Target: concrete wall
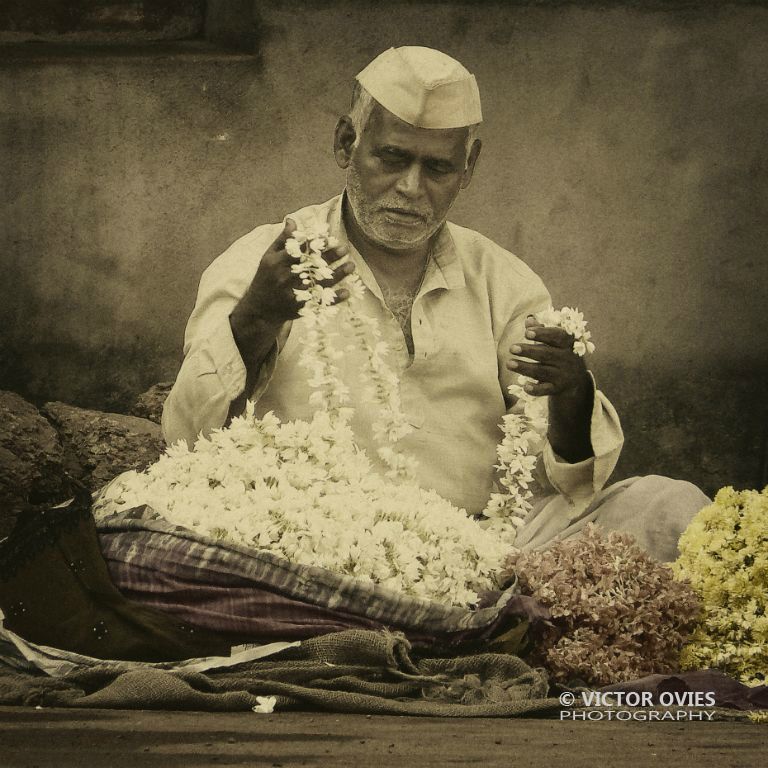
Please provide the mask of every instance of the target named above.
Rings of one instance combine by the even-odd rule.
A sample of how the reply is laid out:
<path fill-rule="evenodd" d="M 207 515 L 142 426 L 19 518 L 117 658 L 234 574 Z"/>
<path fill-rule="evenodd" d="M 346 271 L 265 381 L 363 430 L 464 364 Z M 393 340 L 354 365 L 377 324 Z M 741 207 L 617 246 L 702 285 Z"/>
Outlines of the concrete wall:
<path fill-rule="evenodd" d="M 1 256 L 4 279 L 0 288 L 0 385 L 39 401 L 54 398 L 86 406 L 120 409 L 150 383 L 176 375 L 183 332 L 201 270 L 234 239 L 257 225 L 339 192 L 343 181 L 330 152 L 335 117 L 347 107 L 351 76 L 389 45 L 412 43 L 438 47 L 462 60 L 477 76 L 485 103 L 484 151 L 472 186 L 460 197 L 452 219 L 480 230 L 517 253 L 544 277 L 557 304 L 576 305 L 587 313 L 598 347 L 592 367 L 623 418 L 628 438 L 620 474 L 656 472 L 693 480 L 709 491 L 726 483 L 755 486 L 765 482 L 768 363 L 767 301 L 768 182 L 768 9 L 757 5 L 616 5 L 413 2 L 399 4 L 261 2 L 247 27 L 258 30 L 255 56 L 212 50 L 199 43 L 119 51 L 9 47 L 0 50 Z"/>
<path fill-rule="evenodd" d="M 203 32 L 206 10 L 204 0 L 80 0 L 4 0 L 0 7 L 0 43 L 45 42 L 132 43 L 162 40 L 176 40 L 200 37 Z"/>

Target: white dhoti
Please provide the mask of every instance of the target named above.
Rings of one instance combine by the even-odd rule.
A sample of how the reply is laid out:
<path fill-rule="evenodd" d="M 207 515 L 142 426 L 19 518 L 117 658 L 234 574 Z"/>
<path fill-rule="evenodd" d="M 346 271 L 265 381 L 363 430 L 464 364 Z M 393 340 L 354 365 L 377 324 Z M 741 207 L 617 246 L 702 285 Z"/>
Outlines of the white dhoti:
<path fill-rule="evenodd" d="M 526 518 L 524 524 L 518 532 L 516 543 L 524 550 L 544 548 L 556 542 L 575 537 L 590 521 L 607 530 L 615 530 L 631 534 L 639 545 L 660 561 L 669 562 L 675 560 L 678 554 L 677 544 L 680 536 L 696 513 L 711 501 L 699 488 L 688 482 L 655 475 L 629 478 L 608 486 L 594 496 L 588 505 L 577 507 L 561 496 L 550 496 L 540 499 Z"/>

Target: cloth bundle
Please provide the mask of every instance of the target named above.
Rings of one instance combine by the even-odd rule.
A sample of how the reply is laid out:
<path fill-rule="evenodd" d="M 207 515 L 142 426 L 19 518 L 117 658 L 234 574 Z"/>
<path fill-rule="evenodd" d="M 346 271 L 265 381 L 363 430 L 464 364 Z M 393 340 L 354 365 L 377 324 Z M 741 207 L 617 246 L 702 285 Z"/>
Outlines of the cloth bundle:
<path fill-rule="evenodd" d="M 482 644 L 501 634 L 515 633 L 516 645 L 507 644 L 504 650 L 516 652 L 522 648 L 529 623 L 546 619 L 549 613 L 532 599 L 515 593 L 514 587 L 499 595 L 492 606 L 475 610 L 453 607 L 406 595 L 320 568 L 292 563 L 275 555 L 209 539 L 164 521 L 148 507 L 140 507 L 102 520 L 98 525 L 99 543 L 112 580 L 123 595 L 143 605 L 159 609 L 183 622 L 213 631 L 235 643 L 280 640 L 300 640 L 350 629 L 385 629 L 402 632 L 412 643 L 453 649 Z"/>
<path fill-rule="evenodd" d="M 317 708 L 341 712 L 441 716 L 509 716 L 554 714 L 559 700 L 548 697 L 547 677 L 542 671 L 533 670 L 515 656 L 485 653 L 472 656 L 413 660 L 409 643 L 400 634 L 354 630 L 311 639 L 267 658 L 201 671 L 182 667 L 163 669 L 153 665 L 80 659 L 62 674 L 42 676 L 33 669 L 14 668 L 0 641 L 0 704 L 55 707 L 198 710 L 203 711 L 247 711 L 259 705 L 259 697 L 275 696 L 277 708 Z"/>

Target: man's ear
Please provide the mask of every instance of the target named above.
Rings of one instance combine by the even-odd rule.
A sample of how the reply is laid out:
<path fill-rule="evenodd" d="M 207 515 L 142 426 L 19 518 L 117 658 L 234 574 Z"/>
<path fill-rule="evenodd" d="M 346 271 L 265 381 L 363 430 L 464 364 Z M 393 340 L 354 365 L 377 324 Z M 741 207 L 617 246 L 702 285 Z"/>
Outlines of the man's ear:
<path fill-rule="evenodd" d="M 334 155 L 338 166 L 342 169 L 346 169 L 349 165 L 351 160 L 353 149 L 357 136 L 350 117 L 345 115 L 339 118 L 335 129 L 334 138 Z"/>
<path fill-rule="evenodd" d="M 463 189 L 469 186 L 474 172 L 475 166 L 481 150 L 482 144 L 480 140 L 476 139 L 473 144 L 470 151 L 461 184 L 461 188 Z"/>

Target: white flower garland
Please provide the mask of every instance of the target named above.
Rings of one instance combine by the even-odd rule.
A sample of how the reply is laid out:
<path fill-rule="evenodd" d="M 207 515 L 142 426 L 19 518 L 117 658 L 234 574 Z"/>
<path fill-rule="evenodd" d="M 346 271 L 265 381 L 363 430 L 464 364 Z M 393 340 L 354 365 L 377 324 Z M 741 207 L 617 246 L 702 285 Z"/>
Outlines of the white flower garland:
<path fill-rule="evenodd" d="M 411 480 L 415 474 L 415 461 L 398 450 L 397 442 L 413 430 L 401 408 L 398 376 L 387 363 L 388 345 L 382 341 L 377 319 L 357 312 L 357 303 L 363 298 L 364 288 L 358 274 L 348 275 L 342 282 L 350 293 L 350 300 L 343 304 L 335 305 L 336 289 L 322 287 L 321 282 L 330 278 L 334 271 L 322 256 L 325 251 L 338 245 L 338 240 L 329 237 L 327 223 L 317 223 L 312 231 L 296 230 L 286 243 L 286 251 L 298 261 L 290 269 L 301 278 L 303 288 L 294 290 L 297 300 L 303 304 L 298 314 L 308 323 L 300 362 L 313 374 L 308 384 L 316 390 L 311 396 L 311 403 L 327 410 L 336 418 L 346 418 L 349 414 L 340 410 L 341 405 L 348 401 L 349 389 L 341 377 L 335 362 L 343 354 L 333 342 L 335 334 L 328 329 L 328 322 L 339 310 L 345 314 L 346 325 L 352 328 L 356 342 L 363 352 L 365 363 L 359 374 L 366 395 L 379 407 L 379 418 L 372 424 L 374 437 L 379 444 L 378 455 L 389 469 L 387 473 L 392 479 Z"/>
<path fill-rule="evenodd" d="M 516 381 L 507 388 L 515 403 L 514 410 L 504 415 L 502 422 L 503 439 L 496 449 L 499 462 L 495 467 L 503 473 L 499 483 L 505 491 L 492 493 L 482 514 L 488 520 L 483 524 L 486 528 L 497 532 L 508 541 L 514 541 L 516 532 L 524 523 L 526 515 L 531 509 L 533 474 L 547 428 L 547 399 L 529 394 L 523 386 L 532 379 L 519 374 Z M 574 337 L 573 351 L 578 357 L 593 352 L 595 348 L 582 313 L 576 309 L 564 307 L 558 311 L 551 307 L 535 315 L 536 320 L 542 325 L 562 328 Z"/>

